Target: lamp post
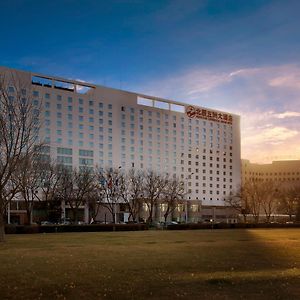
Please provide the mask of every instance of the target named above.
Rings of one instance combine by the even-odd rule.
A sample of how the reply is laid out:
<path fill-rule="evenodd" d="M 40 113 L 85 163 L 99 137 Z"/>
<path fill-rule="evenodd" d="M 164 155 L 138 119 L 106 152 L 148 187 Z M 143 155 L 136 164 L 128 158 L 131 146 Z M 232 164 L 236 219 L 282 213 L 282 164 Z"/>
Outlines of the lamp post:
<path fill-rule="evenodd" d="M 7 213 L 8 213 L 7 216 L 7 222 L 9 225 L 11 221 L 10 210 L 10 201 L 8 202 Z"/>

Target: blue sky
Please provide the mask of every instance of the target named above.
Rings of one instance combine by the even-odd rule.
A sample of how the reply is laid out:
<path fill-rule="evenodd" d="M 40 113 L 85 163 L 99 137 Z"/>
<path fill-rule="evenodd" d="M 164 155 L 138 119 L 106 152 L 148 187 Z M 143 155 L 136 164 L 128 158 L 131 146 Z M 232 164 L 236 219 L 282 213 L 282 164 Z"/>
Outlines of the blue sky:
<path fill-rule="evenodd" d="M 82 80 L 135 91 L 238 113 L 242 115 L 242 156 L 253 161 L 266 162 L 278 159 L 300 159 L 300 60 L 300 1 L 294 0 L 269 1 L 259 0 L 216 0 L 212 1 L 190 0 L 148 1 L 144 0 L 92 1 L 11 1 L 1 0 L 0 23 L 1 42 L 0 53 L 0 65 Z"/>

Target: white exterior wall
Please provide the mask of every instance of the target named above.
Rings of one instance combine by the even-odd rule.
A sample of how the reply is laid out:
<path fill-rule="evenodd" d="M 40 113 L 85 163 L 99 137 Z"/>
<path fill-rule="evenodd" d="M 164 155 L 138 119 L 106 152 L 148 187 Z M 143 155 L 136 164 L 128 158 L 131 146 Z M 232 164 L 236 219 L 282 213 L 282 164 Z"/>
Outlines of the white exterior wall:
<path fill-rule="evenodd" d="M 159 172 L 166 172 L 185 181 L 187 188 L 192 191 L 187 197 L 192 200 L 201 200 L 203 205 L 216 206 L 224 206 L 223 198 L 238 186 L 241 180 L 240 151 L 240 117 L 232 114 L 232 125 L 200 118 L 189 118 L 185 112 L 179 112 L 141 105 L 137 103 L 138 97 L 162 101 L 168 106 L 172 104 L 182 105 L 186 108 L 188 104 L 138 94 L 89 84 L 92 88 L 88 93 L 84 94 L 53 88 L 54 81 L 65 81 L 74 84 L 83 84 L 75 81 L 25 72 L 17 71 L 18 76 L 25 77 L 32 90 L 34 100 L 38 101 L 37 106 L 41 105 L 41 126 L 39 137 L 48 141 L 51 147 L 51 157 L 56 160 L 58 156 L 72 157 L 72 167 L 80 167 L 79 158 L 88 158 L 93 159 L 93 164 L 104 168 L 108 166 L 127 168 L 134 167 L 146 170 L 151 168 Z M 31 76 L 41 76 L 52 80 L 52 87 L 31 85 Z M 58 147 L 72 149 L 72 155 L 61 155 L 56 152 Z M 93 157 L 87 157 L 79 156 L 79 149 L 93 150 Z M 9 69 L 4 68 L 0 68 L 0 73 Z M 214 112 L 218 111 L 207 109 Z"/>

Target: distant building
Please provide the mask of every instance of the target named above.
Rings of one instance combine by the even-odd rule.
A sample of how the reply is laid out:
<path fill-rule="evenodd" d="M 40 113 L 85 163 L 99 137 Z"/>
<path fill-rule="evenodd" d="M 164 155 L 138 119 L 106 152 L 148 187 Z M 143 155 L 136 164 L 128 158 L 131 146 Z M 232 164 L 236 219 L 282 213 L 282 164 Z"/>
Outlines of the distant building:
<path fill-rule="evenodd" d="M 182 221 L 184 215 L 191 221 L 195 222 L 211 218 L 223 220 L 228 219 L 228 209 L 224 200 L 227 195 L 241 183 L 240 133 L 240 117 L 234 114 L 156 97 L 101 86 L 89 83 L 0 67 L 0 74 L 14 72 L 19 77 L 26 81 L 28 88 L 32 94 L 33 103 L 37 109 L 41 108 L 40 115 L 42 127 L 37 136 L 49 145 L 45 154 L 46 158 L 51 158 L 71 168 L 87 166 L 93 169 L 96 165 L 103 168 L 110 167 L 120 167 L 125 170 L 131 168 L 146 170 L 151 169 L 161 173 L 167 173 L 171 176 L 177 177 L 185 183 L 187 195 L 187 204 L 178 208 L 176 218 Z M 15 96 L 11 88 L 11 97 Z"/>
<path fill-rule="evenodd" d="M 280 192 L 279 196 L 275 201 L 277 202 L 276 209 L 272 215 L 272 220 L 282 222 L 291 220 L 289 215 L 289 211 L 293 210 L 293 218 L 295 218 L 296 212 L 298 208 L 299 211 L 299 203 L 297 198 L 293 199 L 288 205 L 284 205 L 285 201 L 280 198 L 284 198 L 285 192 L 287 195 L 290 188 L 300 188 L 300 160 L 273 161 L 272 163 L 266 164 L 262 164 L 252 163 L 248 160 L 242 159 L 242 185 L 248 181 L 256 181 L 266 183 L 271 182 L 276 185 L 274 187 Z M 261 206 L 261 221 L 264 221 L 265 213 Z"/>
<path fill-rule="evenodd" d="M 248 180 L 263 181 L 273 181 L 279 183 L 283 185 L 287 185 L 300 184 L 300 160 L 273 161 L 272 163 L 268 164 L 262 164 L 252 163 L 248 160 L 242 159 L 242 183 Z"/>

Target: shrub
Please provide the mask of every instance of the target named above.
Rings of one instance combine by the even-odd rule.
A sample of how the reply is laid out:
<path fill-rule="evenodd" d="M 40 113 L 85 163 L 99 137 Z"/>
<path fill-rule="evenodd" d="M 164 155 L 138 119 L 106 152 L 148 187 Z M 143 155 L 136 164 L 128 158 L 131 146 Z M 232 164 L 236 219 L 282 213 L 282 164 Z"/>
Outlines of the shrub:
<path fill-rule="evenodd" d="M 45 233 L 68 232 L 90 232 L 113 231 L 130 231 L 147 230 L 148 228 L 146 224 L 93 224 L 89 225 L 47 225 L 43 226 L 35 225 L 31 225 L 26 226 L 22 225 L 6 225 L 5 230 L 6 234 L 18 234 L 41 233 Z"/>

